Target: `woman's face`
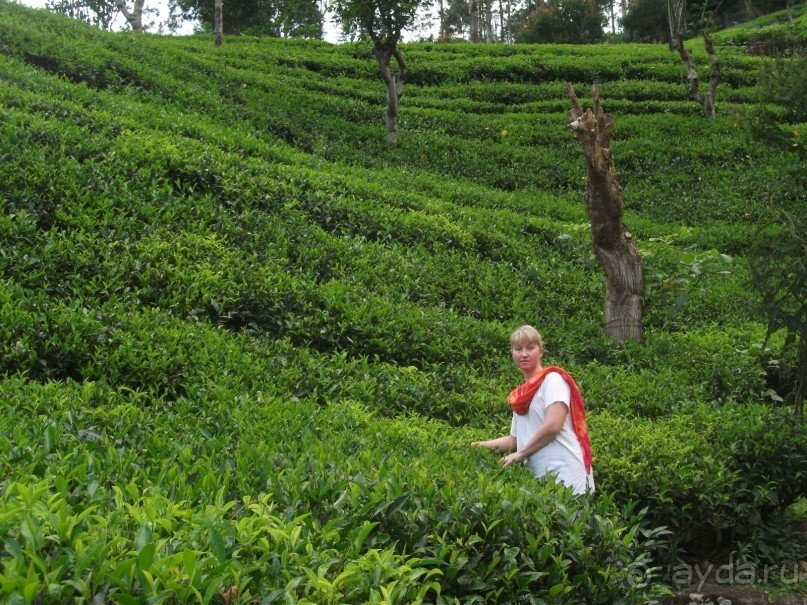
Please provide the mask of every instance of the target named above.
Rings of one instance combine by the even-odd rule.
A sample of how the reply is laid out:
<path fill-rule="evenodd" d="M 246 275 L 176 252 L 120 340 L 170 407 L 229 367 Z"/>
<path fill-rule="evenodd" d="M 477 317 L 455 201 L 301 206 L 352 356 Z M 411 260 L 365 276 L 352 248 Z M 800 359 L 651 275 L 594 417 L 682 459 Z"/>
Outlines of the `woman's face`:
<path fill-rule="evenodd" d="M 527 379 L 541 369 L 541 361 L 543 353 L 543 349 L 536 344 L 529 343 L 515 344 L 511 350 L 513 360 L 516 365 L 522 372 Z"/>

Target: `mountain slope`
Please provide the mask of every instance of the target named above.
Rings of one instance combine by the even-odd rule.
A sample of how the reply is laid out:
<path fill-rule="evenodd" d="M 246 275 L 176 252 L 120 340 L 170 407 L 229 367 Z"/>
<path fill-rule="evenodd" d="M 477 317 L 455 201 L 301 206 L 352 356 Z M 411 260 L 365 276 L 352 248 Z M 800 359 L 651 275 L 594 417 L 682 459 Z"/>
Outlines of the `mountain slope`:
<path fill-rule="evenodd" d="M 759 510 L 767 523 L 803 490 L 803 433 L 789 430 L 786 410 L 769 409 L 778 374 L 756 354 L 765 332 L 746 284 L 746 251 L 769 200 L 789 197 L 803 211 L 804 174 L 796 154 L 766 147 L 744 133 L 743 113 L 761 102 L 755 84 L 761 60 L 727 47 L 719 120 L 706 121 L 686 95 L 676 57 L 657 47 L 409 45 L 405 49 L 411 72 L 403 100 L 401 148 L 384 150 L 382 91 L 367 47 L 237 37 L 216 50 L 208 39 L 111 34 L 14 4 L 0 3 L 0 194 L 3 243 L 0 265 L 3 477 L 4 594 L 47 603 L 103 595 L 119 602 L 220 600 L 229 587 L 273 602 L 371 602 L 387 590 L 395 602 L 508 601 L 532 594 L 562 602 L 646 602 L 658 586 L 634 582 L 655 547 L 639 527 L 669 526 L 676 546 L 724 546 L 760 521 L 738 510 Z M 548 357 L 575 373 L 588 402 L 601 498 L 573 505 L 564 490 L 533 482 L 519 469 L 499 473 L 497 460 L 466 446 L 474 439 L 508 430 L 507 392 L 518 379 L 506 352 L 509 331 L 522 322 L 535 323 L 548 341 Z M 618 124 L 612 151 L 626 195 L 626 220 L 646 257 L 648 314 L 646 342 L 617 348 L 602 338 L 603 281 L 589 248 L 581 153 L 565 126 L 564 80 L 585 92 L 596 79 Z M 778 336 L 764 360 L 787 358 Z M 632 512 L 635 501 L 649 508 L 643 517 Z"/>

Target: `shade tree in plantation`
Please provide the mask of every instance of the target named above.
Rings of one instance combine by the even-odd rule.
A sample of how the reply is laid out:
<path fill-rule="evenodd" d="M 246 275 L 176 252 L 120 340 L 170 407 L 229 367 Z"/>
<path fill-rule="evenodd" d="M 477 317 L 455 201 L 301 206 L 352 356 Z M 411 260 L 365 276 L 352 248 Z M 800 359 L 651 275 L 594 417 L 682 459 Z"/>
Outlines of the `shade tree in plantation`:
<path fill-rule="evenodd" d="M 223 39 L 223 0 L 215 0 L 214 5 L 214 44 L 217 46 L 221 46 Z"/>
<path fill-rule="evenodd" d="M 678 53 L 687 71 L 688 91 L 691 98 L 701 104 L 705 115 L 710 118 L 714 118 L 716 114 L 715 104 L 717 88 L 720 81 L 721 69 L 721 63 L 715 53 L 713 42 L 708 33 L 708 28 L 706 16 L 707 10 L 707 4 L 703 5 L 699 26 L 701 30 L 704 42 L 704 47 L 708 55 L 711 67 L 708 82 L 704 90 L 701 89 L 700 77 L 694 63 L 692 54 L 685 46 L 685 38 L 688 28 L 687 0 L 667 0 L 667 9 L 670 32 L 670 50 Z"/>
<path fill-rule="evenodd" d="M 49 11 L 82 21 L 106 30 L 110 29 L 118 14 L 122 14 L 133 32 L 142 33 L 146 28 L 144 17 L 149 11 L 145 6 L 145 0 L 135 0 L 131 5 L 125 0 L 52 0 L 46 3 L 46 7 Z"/>
<path fill-rule="evenodd" d="M 105 30 L 109 30 L 118 14 L 119 10 L 115 3 L 110 0 L 53 0 L 47 2 L 45 6 L 50 11 L 67 17 L 85 22 Z"/>
<path fill-rule="evenodd" d="M 398 109 L 400 100 L 403 94 L 403 87 L 406 70 L 405 60 L 399 47 L 403 30 L 414 23 L 418 10 L 427 4 L 427 0 L 335 0 L 332 7 L 341 22 L 344 34 L 357 33 L 370 39 L 373 46 L 373 52 L 379 66 L 381 76 L 387 88 L 387 97 L 385 113 L 387 136 L 387 147 L 394 148 L 398 143 Z M 396 65 L 391 64 L 394 58 Z"/>
<path fill-rule="evenodd" d="M 807 177 L 787 178 L 777 196 L 770 201 L 770 208 L 757 234 L 749 257 L 751 286 L 758 296 L 758 311 L 767 323 L 767 339 L 781 331 L 785 335 L 783 363 L 779 364 L 779 377 L 774 379 L 775 387 L 786 401 L 790 400 L 799 416 L 804 420 L 804 404 L 807 399 L 807 217 L 802 200 L 807 199 Z M 807 152 L 797 127 L 807 110 L 807 57 L 788 59 L 778 59 L 765 66 L 759 83 L 760 97 L 769 107 L 757 109 L 751 123 L 752 135 L 771 150 L 783 150 L 798 155 L 802 162 L 807 159 Z M 769 106 L 779 105 L 784 111 L 772 111 Z"/>
<path fill-rule="evenodd" d="M 605 113 L 600 102 L 599 87 L 593 86 L 592 108 L 584 111 L 571 85 L 567 82 L 566 89 L 573 108 L 568 112 L 570 121 L 569 126 L 577 140 L 582 144 L 587 172 L 586 206 L 591 225 L 591 237 L 596 259 L 604 270 L 606 279 L 605 335 L 617 343 L 628 340 L 641 341 L 643 332 L 642 318 L 643 310 L 644 269 L 640 253 L 632 235 L 622 221 L 624 203 L 622 190 L 613 172 L 609 144 L 614 132 L 615 122 L 610 114 Z"/>
<path fill-rule="evenodd" d="M 321 39 L 323 35 L 324 14 L 318 0 L 228 0 L 226 4 L 226 17 L 221 28 L 221 35 L 232 34 L 266 35 L 285 38 L 298 38 Z M 217 2 L 205 0 L 171 0 L 171 9 L 180 13 L 184 20 L 198 20 L 203 30 L 216 33 L 216 12 Z"/>
<path fill-rule="evenodd" d="M 523 28 L 516 36 L 516 42 L 523 43 L 591 43 L 602 42 L 605 37 L 603 26 L 605 22 L 605 17 L 602 6 L 596 2 L 588 0 L 549 0 L 531 10 Z"/>
<path fill-rule="evenodd" d="M 789 396 L 799 417 L 804 419 L 804 404 L 807 399 L 807 222 L 797 213 L 780 209 L 772 210 L 769 222 L 760 229 L 753 253 L 750 257 L 751 284 L 760 297 L 759 308 L 767 321 L 768 337 L 780 330 L 786 333 L 786 348 L 795 352 L 795 360 L 791 362 L 792 374 L 786 381 L 791 383 Z"/>
<path fill-rule="evenodd" d="M 749 19 L 765 12 L 779 8 L 780 0 L 761 0 L 741 2 L 706 0 L 665 0 L 665 5 L 669 30 L 669 46 L 671 51 L 678 53 L 686 70 L 689 96 L 703 107 L 704 115 L 713 119 L 716 115 L 716 101 L 717 89 L 721 79 L 722 64 L 715 51 L 713 41 L 708 33 L 710 29 Z M 709 59 L 710 67 L 706 84 L 702 86 L 701 79 L 692 54 L 685 44 L 685 39 L 694 32 L 700 32 L 703 38 L 704 48 Z M 634 30 L 642 24 L 631 19 L 628 24 L 629 39 L 643 41 Z M 645 6 L 655 6 L 652 0 L 642 0 Z"/>
<path fill-rule="evenodd" d="M 144 31 L 143 21 L 142 19 L 145 0 L 134 0 L 133 4 L 130 8 L 124 0 L 116 0 L 116 5 L 118 9 L 124 16 L 126 20 L 133 32 L 140 33 Z"/>

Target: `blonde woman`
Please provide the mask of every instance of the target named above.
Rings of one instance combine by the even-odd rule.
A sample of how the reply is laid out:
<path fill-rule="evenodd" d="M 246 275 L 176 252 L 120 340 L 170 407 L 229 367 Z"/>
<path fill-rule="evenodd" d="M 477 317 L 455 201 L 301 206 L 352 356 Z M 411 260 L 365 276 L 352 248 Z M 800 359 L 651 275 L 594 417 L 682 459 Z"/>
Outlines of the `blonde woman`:
<path fill-rule="evenodd" d="M 514 331 L 510 338 L 511 353 L 514 362 L 524 376 L 525 382 L 511 392 L 508 401 L 513 411 L 510 434 L 491 440 L 475 442 L 474 445 L 488 448 L 501 453 L 508 453 L 503 459 L 503 466 L 521 462 L 529 467 L 539 479 L 552 474 L 557 480 L 569 486 L 578 494 L 594 490 L 590 445 L 585 419 L 585 407 L 576 384 L 569 374 L 557 366 L 543 367 L 542 362 L 544 351 L 542 338 L 535 328 L 526 324 Z"/>

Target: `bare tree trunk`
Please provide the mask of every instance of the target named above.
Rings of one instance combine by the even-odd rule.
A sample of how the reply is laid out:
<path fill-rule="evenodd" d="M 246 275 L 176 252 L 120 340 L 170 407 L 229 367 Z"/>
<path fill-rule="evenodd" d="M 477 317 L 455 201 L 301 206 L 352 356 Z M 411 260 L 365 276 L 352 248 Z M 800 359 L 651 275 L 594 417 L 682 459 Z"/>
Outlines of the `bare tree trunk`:
<path fill-rule="evenodd" d="M 387 148 L 397 148 L 398 140 L 398 108 L 400 99 L 403 94 L 403 84 L 405 72 L 405 64 L 400 49 L 387 45 L 375 44 L 374 53 L 379 64 L 381 75 L 387 87 L 387 101 L 385 113 L 387 133 Z M 396 58 L 398 68 L 397 74 L 392 71 L 390 65 L 392 57 Z"/>
<path fill-rule="evenodd" d="M 615 17 L 616 9 L 614 0 L 610 0 L 610 9 L 611 31 L 612 34 L 616 34 Z"/>
<path fill-rule="evenodd" d="M 133 32 L 139 33 L 143 33 L 142 14 L 145 0 L 135 0 L 133 10 L 130 12 L 124 0 L 116 0 L 116 6 L 122 13 L 132 29 Z"/>
<path fill-rule="evenodd" d="M 512 2 L 508 1 L 505 3 L 506 9 L 506 26 L 504 42 L 514 42 L 514 38 L 513 33 L 511 29 L 512 17 L 512 10 L 513 6 Z"/>
<path fill-rule="evenodd" d="M 614 121 L 611 115 L 605 113 L 600 104 L 599 87 L 595 85 L 593 89 L 592 109 L 584 111 L 571 85 L 567 83 L 566 87 L 573 109 L 568 112 L 571 128 L 576 139 L 582 143 L 587 170 L 587 182 L 586 205 L 591 224 L 592 242 L 596 258 L 606 272 L 605 335 L 617 343 L 629 340 L 642 341 L 643 292 L 644 285 L 642 260 L 638 248 L 626 226 L 622 222 L 624 204 L 622 190 L 611 169 L 612 164 L 608 147 L 614 131 Z"/>
<path fill-rule="evenodd" d="M 691 54 L 684 46 L 683 35 L 679 33 L 676 40 L 677 50 L 687 70 L 690 97 L 702 105 L 706 116 L 713 119 L 716 115 L 715 105 L 716 93 L 720 80 L 721 64 L 715 53 L 711 38 L 704 32 L 703 36 L 706 50 L 710 60 L 711 66 L 710 77 L 706 93 L 701 93 L 698 73 L 694 66 Z"/>
<path fill-rule="evenodd" d="M 223 0 L 215 0 L 214 5 L 214 45 L 219 47 L 222 43 L 223 35 Z"/>
<path fill-rule="evenodd" d="M 684 11 L 686 4 L 686 0 L 667 0 L 668 21 L 670 29 L 669 50 L 676 51 L 675 43 L 683 36 L 685 29 Z"/>
<path fill-rule="evenodd" d="M 495 40 L 495 33 L 493 25 L 492 6 L 492 2 L 488 1 L 485 6 L 484 33 L 483 40 L 487 43 L 493 43 Z"/>
<path fill-rule="evenodd" d="M 502 0 L 498 0 L 499 20 L 499 32 L 500 36 L 499 41 L 503 43 L 506 42 L 505 27 L 505 17 L 503 4 Z"/>
<path fill-rule="evenodd" d="M 477 43 L 480 41 L 479 34 L 479 13 L 478 0 L 469 0 L 469 18 L 470 38 L 470 42 Z"/>

